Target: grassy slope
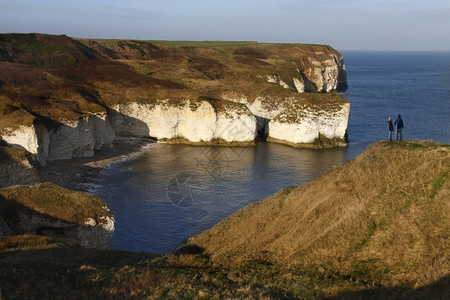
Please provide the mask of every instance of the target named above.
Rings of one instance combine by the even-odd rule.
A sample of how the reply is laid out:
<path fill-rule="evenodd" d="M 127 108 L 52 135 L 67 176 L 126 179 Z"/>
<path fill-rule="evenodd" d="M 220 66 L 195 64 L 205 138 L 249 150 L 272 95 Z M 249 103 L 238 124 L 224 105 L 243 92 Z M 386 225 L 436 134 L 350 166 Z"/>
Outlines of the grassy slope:
<path fill-rule="evenodd" d="M 0 189 L 0 217 L 7 218 L 16 215 L 18 211 L 25 210 L 32 210 L 50 217 L 70 222 L 83 224 L 90 218 L 94 219 L 98 224 L 105 224 L 105 217 L 112 217 L 103 200 L 87 193 L 69 190 L 63 188 L 51 183 L 44 183 L 31 186 L 14 186 Z"/>
<path fill-rule="evenodd" d="M 284 190 L 237 213 L 208 231 L 196 237 L 191 243 L 204 248 L 217 261 L 244 261 L 256 256 L 262 256 L 271 260 L 306 266 L 323 267 L 327 273 L 357 273 L 366 274 L 382 284 L 397 284 L 405 281 L 419 284 L 428 283 L 446 275 L 450 269 L 448 252 L 450 183 L 449 179 L 450 161 L 450 147 L 421 142 L 390 143 L 382 142 L 371 146 L 354 160 L 302 187 Z"/>
<path fill-rule="evenodd" d="M 351 298 L 423 298 L 446 299 L 449 292 L 449 213 L 448 200 L 450 196 L 450 146 L 410 141 L 398 143 L 379 142 L 371 146 L 357 158 L 301 187 L 287 189 L 242 210 L 200 235 L 176 254 L 160 256 L 111 251 L 99 251 L 53 245 L 48 241 L 40 241 L 41 246 L 35 247 L 38 238 L 26 237 L 33 248 L 26 248 L 27 242 L 22 242 L 22 249 L 15 248 L 19 241 L 0 242 L 0 273 L 3 294 L 8 298 L 32 296 L 101 297 L 111 298 L 118 297 L 169 297 L 208 298 L 217 295 L 239 298 L 321 298 L 325 296 Z"/>

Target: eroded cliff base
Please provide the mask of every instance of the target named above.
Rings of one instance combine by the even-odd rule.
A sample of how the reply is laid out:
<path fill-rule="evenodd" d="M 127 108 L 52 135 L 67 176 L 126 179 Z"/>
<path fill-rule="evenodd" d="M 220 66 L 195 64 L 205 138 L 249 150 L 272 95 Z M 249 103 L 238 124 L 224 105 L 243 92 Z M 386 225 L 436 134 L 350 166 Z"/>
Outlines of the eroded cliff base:
<path fill-rule="evenodd" d="M 295 44 L 264 44 L 253 42 L 187 42 L 90 40 L 39 34 L 1 34 L 0 42 L 0 138 L 9 144 L 30 151 L 43 166 L 48 161 L 93 155 L 96 150 L 111 147 L 115 137 L 143 137 L 197 144 L 221 144 L 236 145 L 251 144 L 262 135 L 291 143 L 308 145 L 321 135 L 331 139 L 344 139 L 350 111 L 348 102 L 336 92 L 345 89 L 347 84 L 343 57 L 330 46 Z"/>

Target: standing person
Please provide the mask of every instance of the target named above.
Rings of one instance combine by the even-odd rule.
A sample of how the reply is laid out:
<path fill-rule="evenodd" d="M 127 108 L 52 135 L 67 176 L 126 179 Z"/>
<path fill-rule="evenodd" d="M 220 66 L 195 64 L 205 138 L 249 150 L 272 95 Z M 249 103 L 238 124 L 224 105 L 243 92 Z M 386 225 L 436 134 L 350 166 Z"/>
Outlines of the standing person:
<path fill-rule="evenodd" d="M 389 134 L 389 141 L 392 141 L 393 125 L 393 123 L 391 117 L 389 117 L 387 123 L 388 130 Z"/>
<path fill-rule="evenodd" d="M 398 117 L 395 122 L 394 125 L 396 125 L 396 141 L 402 141 L 402 130 L 404 127 L 403 121 L 400 114 L 399 113 Z"/>

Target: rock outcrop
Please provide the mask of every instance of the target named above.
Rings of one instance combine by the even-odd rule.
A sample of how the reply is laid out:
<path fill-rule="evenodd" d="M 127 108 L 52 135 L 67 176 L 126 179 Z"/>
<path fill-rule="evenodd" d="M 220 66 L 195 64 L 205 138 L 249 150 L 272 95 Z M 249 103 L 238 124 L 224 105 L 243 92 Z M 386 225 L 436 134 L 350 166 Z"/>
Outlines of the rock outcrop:
<path fill-rule="evenodd" d="M 0 145 L 0 188 L 13 185 L 23 184 L 25 185 L 38 183 L 40 180 L 39 175 L 35 161 L 35 156 L 25 150 L 19 149 L 13 147 L 3 146 Z"/>
<path fill-rule="evenodd" d="M 288 144 L 297 147 L 304 147 L 315 146 L 320 148 L 325 147 L 341 147 L 346 145 L 347 141 L 346 133 L 350 107 L 349 103 L 332 104 L 325 107 L 306 105 L 300 101 L 295 101 L 287 108 L 268 123 L 268 141 Z"/>
<path fill-rule="evenodd" d="M 308 56 L 304 61 L 307 62 L 295 71 L 299 72 L 295 73 L 290 81 L 292 84 L 290 85 L 283 81 L 278 74 L 270 75 L 266 76 L 268 82 L 277 84 L 286 89 L 290 89 L 300 93 L 307 92 L 329 92 L 333 90 L 345 90 L 347 87 L 347 83 L 345 65 L 342 57 L 333 53 L 329 53 L 329 58 L 324 60 L 319 60 Z M 316 52 L 316 54 L 326 54 L 322 52 Z"/>
<path fill-rule="evenodd" d="M 346 145 L 347 141 L 347 128 L 350 111 L 350 104 L 336 93 L 329 93 L 314 95 L 313 99 L 307 94 L 284 94 L 277 91 L 269 90 L 257 96 L 251 104 L 249 100 L 245 95 L 229 94 L 223 94 L 222 98 L 246 104 L 251 112 L 257 117 L 258 123 L 257 127 L 259 131 L 265 134 L 267 141 L 287 144 L 296 147 L 312 147 L 316 148 L 331 147 L 341 147 Z"/>
<path fill-rule="evenodd" d="M 71 191 L 49 183 L 32 186 L 16 186 L 0 189 L 0 234 L 5 236 L 29 234 L 38 235 L 46 235 L 57 241 L 70 244 L 74 244 L 90 248 L 109 248 L 112 240 L 114 228 L 114 218 L 102 200 L 85 193 Z"/>
<path fill-rule="evenodd" d="M 94 150 L 98 150 L 104 147 L 112 147 L 112 145 L 115 134 L 110 124 L 106 119 L 106 115 L 86 114 L 75 121 L 64 123 L 48 132 L 49 137 L 48 150 L 43 150 L 48 152 L 47 160 L 67 159 L 73 157 L 86 157 L 94 155 Z"/>
<path fill-rule="evenodd" d="M 106 115 L 85 114 L 77 120 L 69 121 L 65 123 L 59 122 L 56 126 L 46 127 L 42 122 L 37 119 L 29 126 L 22 125 L 17 128 L 6 128 L 3 133 L 0 133 L 0 137 L 10 145 L 24 149 L 35 155 L 36 159 L 41 165 L 45 165 L 48 160 L 68 159 L 74 157 L 85 157 L 92 156 L 95 150 L 101 149 L 103 147 L 111 147 L 115 134 L 108 121 L 105 120 Z"/>

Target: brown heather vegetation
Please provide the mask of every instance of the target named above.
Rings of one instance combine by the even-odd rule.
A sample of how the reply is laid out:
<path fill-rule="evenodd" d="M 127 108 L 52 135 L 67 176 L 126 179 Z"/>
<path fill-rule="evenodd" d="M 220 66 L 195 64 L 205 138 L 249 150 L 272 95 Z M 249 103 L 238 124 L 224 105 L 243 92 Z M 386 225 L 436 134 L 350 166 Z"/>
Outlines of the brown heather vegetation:
<path fill-rule="evenodd" d="M 234 93 L 247 96 L 250 102 L 257 96 L 266 91 L 276 89 L 273 93 L 294 94 L 266 81 L 266 75 L 278 74 L 284 82 L 292 85 L 292 77 L 301 77 L 297 70 L 308 68 L 308 57 L 321 61 L 331 58 L 327 54 L 333 53 L 339 55 L 335 50 L 328 46 L 293 44 L 262 44 L 254 42 L 182 42 L 73 39 L 66 36 L 60 36 L 37 34 L 0 34 L 0 130 L 22 124 L 29 125 L 36 118 L 44 122 L 47 127 L 56 126 L 63 120 L 76 120 L 85 113 L 102 112 L 108 107 L 117 103 L 140 102 L 151 102 L 157 99 L 168 99 L 176 101 L 183 99 L 195 100 L 201 97 L 211 97 L 219 100 L 223 93 Z M 320 96 L 313 94 L 304 97 L 317 97 L 316 102 L 325 103 L 334 101 L 332 96 Z"/>
<path fill-rule="evenodd" d="M 450 289 L 449 254 L 450 145 L 441 145 L 428 142 L 407 141 L 403 142 L 380 142 L 370 146 L 357 158 L 303 186 L 289 188 L 239 211 L 211 229 L 193 238 L 189 244 L 170 255 L 156 255 L 86 249 L 56 244 L 44 238 L 31 236 L 4 238 L 0 239 L 0 281 L 2 296 L 6 299 L 42 298 L 121 299 L 179 299 L 239 298 L 249 299 L 448 299 Z"/>

